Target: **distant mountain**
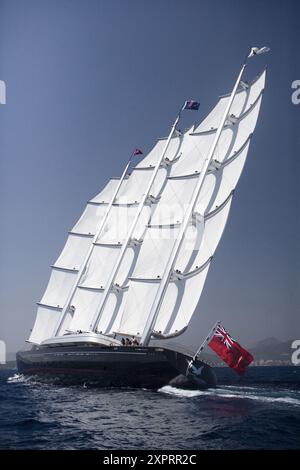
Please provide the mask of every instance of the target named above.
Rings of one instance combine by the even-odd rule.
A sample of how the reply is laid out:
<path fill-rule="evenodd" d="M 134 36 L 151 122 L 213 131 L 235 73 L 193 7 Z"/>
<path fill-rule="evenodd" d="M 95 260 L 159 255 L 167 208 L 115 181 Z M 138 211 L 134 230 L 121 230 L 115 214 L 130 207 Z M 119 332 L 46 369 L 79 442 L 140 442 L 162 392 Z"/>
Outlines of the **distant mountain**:
<path fill-rule="evenodd" d="M 259 341 L 254 344 L 249 346 L 249 350 L 253 355 L 256 361 L 263 360 L 289 360 L 291 357 L 292 351 L 291 347 L 292 341 L 281 341 L 274 337 L 270 337 L 263 340 Z"/>

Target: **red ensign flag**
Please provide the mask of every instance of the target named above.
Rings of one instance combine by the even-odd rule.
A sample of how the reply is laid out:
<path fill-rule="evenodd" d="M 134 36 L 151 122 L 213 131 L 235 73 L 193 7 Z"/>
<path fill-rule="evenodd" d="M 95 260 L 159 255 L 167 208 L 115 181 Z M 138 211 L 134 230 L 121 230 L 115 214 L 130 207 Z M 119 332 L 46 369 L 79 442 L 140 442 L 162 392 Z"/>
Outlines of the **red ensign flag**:
<path fill-rule="evenodd" d="M 228 366 L 232 368 L 240 375 L 244 374 L 247 366 L 254 360 L 253 356 L 246 350 L 236 341 L 230 337 L 230 336 L 226 331 L 223 326 L 219 325 L 218 326 L 215 331 L 214 335 L 208 344 L 209 347 L 217 353 Z"/>

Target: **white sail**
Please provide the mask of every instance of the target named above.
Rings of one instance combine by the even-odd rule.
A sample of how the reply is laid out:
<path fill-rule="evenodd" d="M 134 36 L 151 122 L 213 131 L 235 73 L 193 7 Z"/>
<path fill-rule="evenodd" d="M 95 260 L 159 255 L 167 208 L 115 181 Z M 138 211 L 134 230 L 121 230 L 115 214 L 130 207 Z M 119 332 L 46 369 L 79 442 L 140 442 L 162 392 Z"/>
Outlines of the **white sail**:
<path fill-rule="evenodd" d="M 67 241 L 64 248 L 62 252 L 57 260 L 54 265 L 56 267 L 60 267 L 66 269 L 79 270 L 88 249 L 91 243 L 91 238 L 85 235 L 69 234 Z"/>
<path fill-rule="evenodd" d="M 129 177 L 121 188 L 119 193 L 116 199 L 115 203 L 120 204 L 138 204 L 141 200 L 145 192 L 146 187 L 152 175 L 153 170 L 151 167 L 147 168 L 141 167 L 133 169 Z M 161 168 L 159 171 L 154 184 L 152 187 L 152 191 L 157 197 L 160 192 L 165 181 L 167 175 L 167 171 L 165 168 Z"/>
<path fill-rule="evenodd" d="M 138 207 L 138 205 L 134 204 L 132 205 L 120 205 L 113 206 L 105 225 L 103 231 L 96 241 L 100 244 L 118 245 L 122 245 L 134 218 Z M 132 237 L 138 240 L 142 238 L 148 221 L 150 216 L 150 206 L 145 206 L 144 208 L 138 224 Z"/>
<path fill-rule="evenodd" d="M 96 195 L 95 197 L 90 200 L 91 203 L 100 204 L 109 204 L 116 190 L 117 186 L 119 182 L 119 178 L 111 178 L 101 192 Z M 122 183 L 125 184 L 125 181 Z"/>
<path fill-rule="evenodd" d="M 66 300 L 68 293 L 72 286 L 76 277 L 76 272 L 68 270 L 62 269 L 52 268 L 51 274 L 48 285 L 44 294 L 40 302 L 41 304 L 50 306 L 55 307 L 62 308 Z"/>
<path fill-rule="evenodd" d="M 231 108 L 230 113 L 237 117 L 240 116 L 249 110 L 256 101 L 264 88 L 265 84 L 266 71 L 264 70 L 251 84 L 248 89 L 241 88 L 236 94 Z M 217 104 L 205 119 L 197 126 L 195 126 L 194 132 L 205 132 L 217 129 L 230 98 L 231 96 L 227 95 L 220 98 Z"/>
<path fill-rule="evenodd" d="M 141 166 L 137 169 L 133 169 L 123 184 L 115 200 L 102 231 L 96 241 L 90 258 L 76 290 L 72 300 L 73 316 L 68 323 L 64 323 L 64 330 L 60 328 L 60 335 L 66 330 L 90 330 L 93 316 L 97 313 L 97 308 L 107 282 L 137 211 L 139 202 L 144 195 L 145 189 L 150 180 L 154 168 Z M 115 278 L 115 285 L 125 288 L 134 267 L 145 230 L 150 218 L 152 210 L 151 203 L 144 207 L 136 227 L 132 235 L 133 242 L 132 246 L 128 246 L 120 267 Z M 115 328 L 119 317 L 119 311 L 125 297 L 124 291 L 111 292 L 102 314 L 96 326 L 97 330 L 103 332 L 111 331 L 111 328 Z M 169 172 L 168 168 L 163 167 L 159 171 L 151 189 L 151 196 L 155 199 L 159 197 Z M 103 194 L 98 200 L 102 200 Z"/>
<path fill-rule="evenodd" d="M 97 288 L 103 289 L 106 284 L 109 275 L 119 254 L 120 247 L 113 245 L 95 245 L 91 258 L 83 275 L 80 282 L 80 286 L 84 287 Z M 127 250 L 116 279 L 116 283 L 121 286 L 125 284 L 132 268 L 133 263 L 138 251 L 138 247 L 131 246 Z"/>
<path fill-rule="evenodd" d="M 229 212 L 232 198 L 232 193 L 228 197 L 221 206 L 210 213 L 194 222 L 185 235 L 184 241 L 175 265 L 177 270 L 181 273 L 188 274 L 200 268 L 214 253 L 225 227 Z M 149 228 L 147 233 L 148 237 L 144 240 L 132 278 L 142 280 L 151 280 L 153 281 L 161 279 L 166 264 L 178 234 L 179 226 L 173 226 L 175 227 Z M 164 231 L 168 232 L 164 235 Z"/>
<path fill-rule="evenodd" d="M 167 139 L 159 139 L 152 149 L 148 154 L 137 166 L 137 168 L 141 168 L 152 167 L 154 168 L 161 155 L 165 145 Z M 165 160 L 170 162 L 174 161 L 181 156 L 181 147 L 182 137 L 172 137 L 168 148 L 165 156 Z"/>
<path fill-rule="evenodd" d="M 59 319 L 62 309 L 48 306 L 40 305 L 38 307 L 35 323 L 31 333 L 28 341 L 35 344 L 39 344 L 46 339 L 52 336 L 56 323 Z M 69 313 L 65 320 L 68 323 L 70 320 L 70 315 Z"/>
<path fill-rule="evenodd" d="M 227 220 L 233 192 L 243 169 L 250 143 L 250 139 L 256 124 L 265 80 L 265 72 L 245 91 L 241 91 L 237 94 L 230 112 L 236 119 L 226 124 L 221 134 L 218 147 L 211 166 L 205 177 L 196 206 L 194 225 L 189 227 L 175 263 L 174 274 L 163 298 L 154 329 L 164 334 L 173 334 L 189 324 L 195 311 L 204 283 L 211 259 L 219 242 Z M 144 330 L 163 273 L 179 231 L 185 212 L 190 200 L 207 153 L 229 98 L 225 97 L 221 99 L 208 118 L 195 128 L 191 135 L 185 135 L 181 141 L 182 157 L 173 164 L 167 183 L 151 218 L 129 286 L 129 290 L 120 325 L 120 332 L 138 335 Z M 190 350 L 194 347 L 189 342 L 188 329 L 184 334 L 186 350 Z M 172 348 L 181 341 L 180 337 L 172 339 Z M 155 344 L 165 345 L 165 340 L 156 340 Z"/>
<path fill-rule="evenodd" d="M 155 330 L 164 334 L 170 334 L 178 332 L 188 324 L 200 297 L 208 270 L 209 263 L 200 271 L 191 276 L 177 280 L 172 281 L 168 287 L 160 309 L 160 314 L 155 325 Z M 147 320 L 151 306 L 153 302 L 159 286 L 159 283 L 152 280 L 145 280 L 141 281 L 137 279 L 130 281 L 129 289 L 118 332 L 125 333 L 136 336 L 141 336 Z"/>
<path fill-rule="evenodd" d="M 226 224 L 229 212 L 232 196 L 231 194 L 221 207 L 206 216 L 192 227 L 191 234 L 187 233 L 175 266 L 175 270 L 178 274 L 178 280 L 175 275 L 167 290 L 155 328 L 164 334 L 172 334 L 188 325 L 197 303 L 200 297 L 211 259 L 217 247 Z M 176 233 L 168 239 L 154 235 L 151 241 L 147 240 L 143 246 L 130 284 L 128 297 L 123 314 L 120 326 L 122 332 L 126 331 L 131 334 L 137 335 L 144 329 L 159 283 L 159 279 L 161 279 L 166 261 L 169 257 L 176 237 Z M 180 228 L 174 227 L 171 231 L 177 232 Z"/>
<path fill-rule="evenodd" d="M 76 281 L 77 275 L 83 260 L 87 251 L 91 245 L 96 226 L 104 215 L 106 206 L 112 196 L 114 189 L 118 183 L 118 179 L 111 179 L 98 196 L 101 202 L 88 203 L 84 212 L 70 233 L 64 248 L 52 268 L 50 278 L 45 292 L 43 295 L 38 307 L 36 320 L 28 341 L 38 344 L 47 339 L 53 336 L 56 325 L 61 315 L 62 309 Z M 71 320 L 71 312 L 68 311 L 61 327 L 61 331 L 65 331 Z"/>
<path fill-rule="evenodd" d="M 214 157 L 218 162 L 222 162 L 228 159 L 240 150 L 254 130 L 257 120 L 262 98 L 261 93 L 258 98 L 251 108 L 239 118 L 235 125 L 225 127 L 221 134 Z M 198 175 L 200 172 L 208 150 L 215 136 L 215 130 L 209 133 L 197 134 L 196 131 L 189 135 L 194 138 L 184 139 L 182 144 L 182 148 L 186 147 L 186 151 L 182 153 L 185 156 L 173 165 L 170 174 L 171 177 L 192 175 Z"/>
<path fill-rule="evenodd" d="M 51 274 L 47 288 L 39 304 L 36 321 L 28 341 L 39 344 L 46 339 L 50 338 L 54 333 L 56 324 L 61 314 L 62 309 L 77 277 L 77 274 L 84 256 L 91 242 L 91 238 L 88 236 L 76 235 L 70 234 L 66 244 L 61 254 L 52 268 Z M 62 328 L 66 328 L 71 318 L 69 312 L 63 323 Z"/>
<path fill-rule="evenodd" d="M 95 235 L 97 227 L 104 216 L 107 208 L 107 204 L 98 204 L 89 202 L 86 207 L 82 215 L 78 221 L 74 226 L 71 231 L 71 233 L 78 234 L 88 235 L 92 236 Z"/>
<path fill-rule="evenodd" d="M 96 311 L 103 291 L 94 289 L 78 287 L 76 290 L 73 300 L 74 313 L 67 323 L 65 322 L 64 328 L 75 332 L 79 330 L 85 331 L 89 331 L 91 322 Z M 96 331 L 103 333 L 114 331 L 119 327 L 120 322 L 120 318 L 128 290 L 129 289 L 119 292 L 112 292 L 109 297 L 108 301 L 105 306 L 105 310 L 98 323 L 96 326 Z"/>

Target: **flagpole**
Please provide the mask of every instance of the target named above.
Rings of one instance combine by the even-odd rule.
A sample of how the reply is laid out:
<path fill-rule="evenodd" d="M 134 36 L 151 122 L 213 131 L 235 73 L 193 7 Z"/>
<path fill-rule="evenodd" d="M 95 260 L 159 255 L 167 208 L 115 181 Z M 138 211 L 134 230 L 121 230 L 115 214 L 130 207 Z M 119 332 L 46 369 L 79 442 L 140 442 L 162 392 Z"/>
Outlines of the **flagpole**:
<path fill-rule="evenodd" d="M 155 167 L 151 178 L 146 189 L 143 197 L 139 204 L 136 214 L 128 232 L 127 236 L 122 245 L 121 251 L 107 282 L 104 291 L 103 295 L 101 297 L 96 313 L 93 318 L 90 327 L 90 331 L 95 331 L 98 324 L 106 303 L 108 297 L 110 293 L 113 286 L 114 280 L 117 273 L 122 262 L 125 252 L 130 244 L 131 238 L 143 209 L 148 198 L 154 181 L 156 177 L 168 149 L 170 142 L 180 118 L 182 110 L 184 109 L 184 104 L 180 109 L 172 126 L 165 145 L 159 159 L 158 160 Z"/>
<path fill-rule="evenodd" d="M 217 328 L 221 323 L 221 321 L 217 321 L 214 325 L 210 331 L 208 335 L 202 343 L 194 355 L 192 359 L 192 363 L 202 351 L 206 345 L 210 341 L 214 334 Z"/>
<path fill-rule="evenodd" d="M 127 172 L 131 164 L 132 158 L 135 152 L 133 151 L 126 165 L 118 184 L 105 213 L 101 223 L 93 238 L 92 242 L 87 253 L 79 270 L 74 284 L 68 296 L 63 308 L 60 316 L 54 330 L 53 336 L 57 336 L 62 325 L 76 290 L 81 279 L 83 273 L 90 258 L 94 248 L 96 242 L 99 236 L 101 235 L 111 209 L 120 189 L 123 182 L 127 174 Z"/>
<path fill-rule="evenodd" d="M 217 321 L 211 329 L 209 333 L 200 346 L 192 358 L 189 362 L 187 367 L 185 375 L 187 376 L 189 372 L 189 370 L 193 365 L 193 364 L 196 360 L 198 355 L 201 353 L 205 346 L 206 346 L 213 336 L 217 328 L 221 323 L 221 321 Z"/>

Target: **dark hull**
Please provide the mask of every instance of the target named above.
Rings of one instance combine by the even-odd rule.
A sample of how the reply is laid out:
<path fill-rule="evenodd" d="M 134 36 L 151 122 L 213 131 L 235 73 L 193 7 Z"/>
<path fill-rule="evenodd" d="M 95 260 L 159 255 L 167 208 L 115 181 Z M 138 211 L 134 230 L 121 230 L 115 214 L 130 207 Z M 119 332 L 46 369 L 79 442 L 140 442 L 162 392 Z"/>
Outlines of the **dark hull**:
<path fill-rule="evenodd" d="M 45 347 L 17 353 L 17 364 L 19 372 L 26 375 L 34 375 L 44 379 L 53 379 L 71 384 L 82 384 L 86 383 L 102 387 L 133 387 L 158 388 L 167 384 L 180 373 L 185 371 L 189 359 L 181 354 L 156 348 L 130 347 L 114 347 L 78 346 L 60 347 Z"/>
<path fill-rule="evenodd" d="M 19 372 L 23 374 L 58 378 L 62 380 L 74 383 L 92 382 L 103 387 L 118 387 L 122 386 L 141 387 L 160 387 L 167 383 L 178 374 L 177 369 L 171 365 L 165 354 L 161 351 L 150 348 L 126 347 L 107 348 L 99 347 L 59 347 L 43 348 L 17 353 L 17 364 Z"/>

